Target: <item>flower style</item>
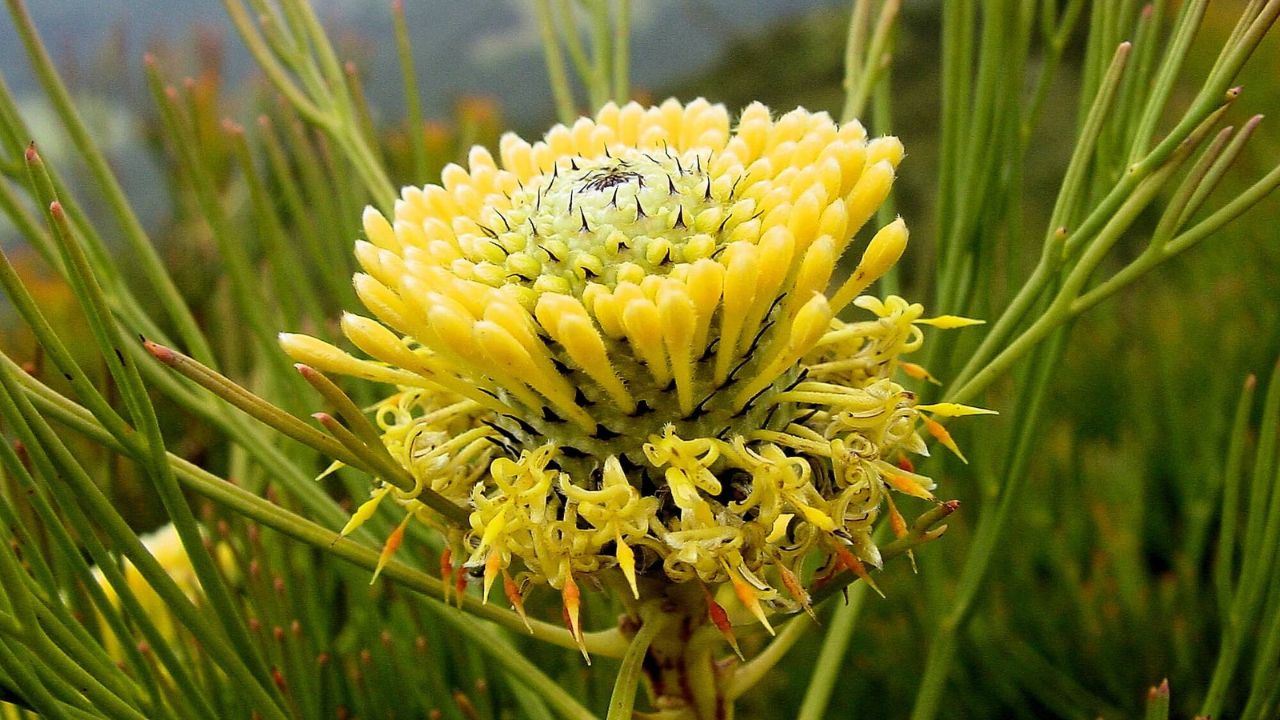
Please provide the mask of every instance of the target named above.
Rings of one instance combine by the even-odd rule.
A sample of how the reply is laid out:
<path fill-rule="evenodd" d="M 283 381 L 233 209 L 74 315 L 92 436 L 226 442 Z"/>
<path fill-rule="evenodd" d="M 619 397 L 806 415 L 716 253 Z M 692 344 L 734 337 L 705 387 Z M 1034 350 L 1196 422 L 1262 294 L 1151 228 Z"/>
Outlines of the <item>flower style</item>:
<path fill-rule="evenodd" d="M 746 107 L 733 131 L 724 106 L 670 100 L 657 107 L 607 105 L 596 117 L 553 128 L 534 145 L 508 133 L 500 144 L 501 165 L 482 147 L 471 150 L 468 168 L 448 166 L 439 185 L 405 188 L 390 219 L 366 209 L 354 286 L 373 319 L 347 313 L 341 321 L 346 338 L 372 359 L 361 359 L 307 336 L 282 335 L 282 345 L 296 359 L 312 366 L 400 386 L 376 408 L 384 445 L 417 483 L 408 493 L 384 484 L 352 520 L 358 525 L 388 494 L 423 522 L 442 525 L 453 557 L 484 578 L 484 594 L 500 575 L 515 606 L 533 583 L 560 589 L 576 636 L 579 581 L 597 584 L 616 576 L 638 599 L 648 583 L 731 583 L 744 606 L 767 624 L 764 607 L 792 610 L 809 607 L 799 565 L 816 550 L 827 558 L 819 576 L 881 564 L 870 530 L 884 504 L 902 525 L 884 487 L 928 499 L 934 483 L 911 471 L 904 454 L 928 452 L 917 427 L 923 411 L 965 415 L 963 406 L 923 406 L 893 378 L 900 368 L 919 377 L 925 371 L 898 359 L 922 346 L 921 325 L 960 326 L 960 317 L 923 318 L 921 305 L 859 295 L 899 259 L 908 238 L 901 218 L 876 231 L 855 269 L 828 294 L 841 256 L 889 193 L 904 148 L 895 137 L 868 140 L 863 126 L 798 109 L 774 119 L 763 104 Z M 427 489 L 469 510 L 469 528 L 446 527 L 419 498 Z M 847 323 L 836 316 L 852 303 L 869 318 Z M 943 426 L 924 418 L 929 431 L 951 446 Z"/>

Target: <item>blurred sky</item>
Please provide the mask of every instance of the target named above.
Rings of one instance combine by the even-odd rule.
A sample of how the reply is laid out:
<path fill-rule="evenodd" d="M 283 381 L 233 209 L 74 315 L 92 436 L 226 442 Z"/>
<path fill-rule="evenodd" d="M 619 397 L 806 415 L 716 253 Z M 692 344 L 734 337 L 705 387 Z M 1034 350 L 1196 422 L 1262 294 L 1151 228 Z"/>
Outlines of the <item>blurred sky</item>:
<path fill-rule="evenodd" d="M 413 38 L 416 64 L 428 115 L 441 116 L 460 93 L 500 97 L 505 113 L 517 124 L 548 117 L 551 108 L 532 0 L 405 0 Z M 59 60 L 92 65 L 114 33 L 123 33 L 127 65 L 122 69 L 137 78 L 142 52 L 159 40 L 179 51 L 192 42 L 194 26 L 212 30 L 224 39 L 227 52 L 226 70 L 232 83 L 251 73 L 251 64 L 218 0 L 28 0 L 30 10 L 50 49 Z M 844 2 L 832 0 L 634 0 L 633 7 L 633 81 L 637 87 L 654 87 L 694 71 L 712 59 L 727 41 L 740 34 L 756 32 L 778 18 Z M 398 117 L 402 110 L 388 0 L 313 0 L 341 47 L 366 67 L 370 95 L 376 108 L 387 117 Z M 6 16 L 0 23 L 0 68 L 19 97 L 34 90 L 21 46 Z M 115 73 L 123 68 L 104 68 Z"/>

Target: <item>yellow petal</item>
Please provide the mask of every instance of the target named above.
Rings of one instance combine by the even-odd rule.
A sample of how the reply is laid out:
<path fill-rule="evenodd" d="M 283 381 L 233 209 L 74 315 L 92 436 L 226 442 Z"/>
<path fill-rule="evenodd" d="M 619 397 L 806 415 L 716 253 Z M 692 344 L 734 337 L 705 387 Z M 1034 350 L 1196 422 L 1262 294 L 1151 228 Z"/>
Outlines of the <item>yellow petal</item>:
<path fill-rule="evenodd" d="M 371 498 L 360 505 L 338 535 L 345 537 L 365 523 L 376 511 L 379 505 L 389 492 L 391 486 L 386 486 L 374 492 Z"/>
<path fill-rule="evenodd" d="M 616 541 L 617 550 L 616 555 L 619 565 L 632 589 L 635 598 L 639 600 L 639 596 L 635 569 L 635 559 L 634 552 L 623 540 L 620 534 L 616 534 Z"/>
<path fill-rule="evenodd" d="M 772 635 L 776 635 L 760 603 L 756 591 L 736 573 L 732 573 L 731 578 L 734 591 L 742 605 L 747 608 L 766 629 Z"/>
<path fill-rule="evenodd" d="M 795 516 L 790 513 L 783 513 L 776 518 L 770 533 L 766 539 L 766 543 L 775 543 L 780 541 L 785 537 L 790 520 Z"/>
<path fill-rule="evenodd" d="M 482 604 L 487 604 L 489 594 L 493 581 L 496 577 L 501 569 L 502 553 L 498 548 L 493 548 L 487 557 L 485 563 L 483 579 L 482 598 Z"/>
<path fill-rule="evenodd" d="M 942 315 L 936 317 L 916 320 L 914 324 L 920 324 L 929 325 L 941 329 L 952 329 L 976 325 L 985 324 L 986 320 L 968 318 L 954 315 Z"/>
<path fill-rule="evenodd" d="M 946 417 L 961 417 L 975 415 L 997 415 L 997 411 L 988 409 L 947 402 L 933 404 L 917 405 L 915 409 Z"/>
<path fill-rule="evenodd" d="M 827 514 L 815 508 L 801 504 L 796 505 L 807 521 L 825 532 L 831 532 L 836 529 L 836 524 Z"/>

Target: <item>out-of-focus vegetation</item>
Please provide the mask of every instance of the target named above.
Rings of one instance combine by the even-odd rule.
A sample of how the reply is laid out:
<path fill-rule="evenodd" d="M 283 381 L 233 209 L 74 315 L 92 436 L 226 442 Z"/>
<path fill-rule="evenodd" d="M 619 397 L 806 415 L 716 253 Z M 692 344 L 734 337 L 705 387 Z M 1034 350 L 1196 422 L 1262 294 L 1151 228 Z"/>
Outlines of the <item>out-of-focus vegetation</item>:
<path fill-rule="evenodd" d="M 1169 677 L 1175 717 L 1190 717 L 1201 704 L 1219 649 L 1222 613 L 1212 579 L 1232 417 L 1246 377 L 1269 375 L 1280 351 L 1280 243 L 1276 243 L 1280 199 L 1274 198 L 1197 250 L 1169 264 L 1078 322 L 1050 389 L 1046 416 L 1007 542 L 1001 545 L 955 659 L 942 717 L 1140 717 L 1147 688 Z M 962 535 L 975 518 L 962 512 L 947 539 L 923 552 L 920 577 L 899 571 L 886 580 L 887 601 L 869 596 L 844 661 L 849 664 L 829 709 L 830 717 L 896 717 L 908 715 L 934 623 L 954 596 L 954 579 L 972 539 Z M 777 108 L 798 104 L 838 112 L 843 99 L 841 66 L 845 24 L 839 11 L 816 14 L 740 41 L 712 68 L 669 89 L 675 95 L 705 95 L 733 107 L 758 99 Z M 917 279 L 930 277 L 939 115 L 938 19 L 935 8 L 906 3 L 892 69 L 893 130 L 909 149 L 895 192 L 899 212 L 913 221 L 913 274 L 904 282 L 909 298 L 929 295 Z M 1042 226 L 1071 143 L 1083 52 L 1078 39 L 1069 48 L 1035 134 L 1023 184 L 1027 228 Z M 1239 82 L 1253 109 L 1280 108 L 1280 43 L 1271 37 Z M 1187 61 L 1191 78 L 1206 73 L 1241 1 L 1214 3 Z M 1280 139 L 1269 116 L 1238 162 L 1256 174 L 1280 158 Z M 971 474 L 959 469 L 942 480 L 956 498 L 979 505 L 985 490 Z M 798 683 L 789 674 L 774 681 L 776 695 L 760 693 L 758 711 L 798 700 Z M 1244 186 L 1242 172 L 1216 191 L 1227 198 Z M 1255 403 L 1248 443 L 1265 442 L 1255 431 L 1262 409 Z M 794 657 L 816 658 L 819 635 Z M 1240 677 L 1232 701 L 1241 704 L 1249 683 Z M 790 670 L 803 676 L 808 667 L 799 659 Z M 1026 268 L 1009 267 L 1010 278 L 1022 277 Z M 1272 596 L 1280 591 L 1280 577 L 1271 577 Z M 1244 517 L 1263 511 L 1244 506 Z"/>
<path fill-rule="evenodd" d="M 1174 717 L 1191 717 L 1203 706 L 1230 614 L 1221 568 L 1258 549 L 1220 545 L 1224 522 L 1244 535 L 1261 509 L 1250 502 L 1276 495 L 1275 419 L 1263 417 L 1267 382 L 1280 348 L 1280 201 L 1271 197 L 1249 215 L 1078 320 L 1048 387 L 1045 408 L 1010 523 L 968 616 L 958 629 L 939 717 L 1139 717 L 1148 703 L 1147 690 L 1168 677 Z M 350 247 L 367 194 L 339 149 L 266 88 L 223 88 L 216 49 L 206 45 L 194 61 L 178 46 L 160 51 L 152 72 L 158 112 L 150 118 L 152 148 L 174 196 L 173 213 L 153 238 L 224 370 L 301 414 L 314 409 L 304 384 L 273 373 L 251 319 L 242 318 L 219 240 L 237 242 L 273 304 L 263 310 L 271 326 L 332 333 L 339 310 L 352 307 Z M 271 683 L 301 717 L 383 717 L 408 708 L 459 718 L 554 715 L 520 683 L 502 680 L 471 639 L 441 624 L 442 611 L 386 583 L 366 591 L 368 573 L 285 541 L 235 514 L 201 503 L 203 525 L 236 555 L 226 582 L 248 619 L 245 635 L 277 673 Z M 904 717 L 910 714 L 937 628 L 953 603 L 979 514 L 993 511 L 1002 478 L 991 475 L 1011 430 L 997 419 L 956 432 L 974 465 L 937 464 L 941 493 L 964 503 L 946 538 L 918 552 L 919 574 L 898 561 L 877 578 L 886 598 L 854 596 L 861 608 L 826 717 Z M 938 213 L 940 113 L 939 10 L 933 3 L 905 3 L 896 33 L 889 83 L 892 114 L 868 113 L 871 130 L 899 134 L 909 151 L 893 197 L 913 228 L 911 253 L 899 282 L 906 297 L 928 299 L 944 220 Z M 671 86 L 638 90 L 655 98 L 706 96 L 736 109 L 757 100 L 779 109 L 799 105 L 840 115 L 847 13 L 832 9 L 741 38 L 716 64 Z M 223 442 L 255 431 L 194 399 L 188 404 L 156 401 L 169 449 L 315 520 L 336 521 L 361 498 L 368 480 L 347 470 L 325 480 L 321 499 L 291 496 L 307 477 L 283 482 L 268 465 L 274 451 L 318 475 L 326 461 L 290 445 L 281 450 Z M 1087 50 L 1075 32 L 1034 127 L 1020 190 L 1020 226 L 1000 230 L 1025 249 L 1003 255 L 995 291 L 1003 298 L 1031 268 L 1074 137 Z M 368 115 L 356 119 L 395 185 L 435 181 L 446 162 L 461 161 L 473 142 L 494 147 L 504 126 L 500 101 L 468 96 L 446 120 L 378 125 Z M 19 249 L 10 258 L 42 311 L 105 397 L 119 399 L 72 294 L 38 253 Z M 133 464 L 69 433 L 60 433 L 134 528 L 142 532 L 162 522 L 164 510 Z M 825 634 L 806 637 L 739 707 L 740 717 L 790 717 L 799 706 Z M 582 702 L 598 708 L 607 701 L 614 662 L 601 659 L 589 674 L 560 649 L 531 646 L 528 654 Z M 1213 2 L 1185 65 L 1186 78 L 1206 76 L 1245 1 Z M 1280 45 L 1270 37 L 1241 77 L 1244 109 L 1280 108 Z M 1280 158 L 1280 132 L 1266 120 L 1214 197 L 1230 199 Z M 38 379 L 63 393 L 70 387 L 8 311 L 0 346 Z M 1245 630 L 1241 652 L 1261 665 L 1243 663 L 1232 676 L 1221 707 L 1242 710 L 1274 639 Z M 69 555 L 82 524 L 65 536 L 35 539 L 63 564 L 31 570 L 62 578 L 78 572 Z M 229 690 L 189 716 L 241 717 L 249 700 Z M 124 260 L 120 279 L 147 309 L 158 297 L 143 270 Z M 1136 257 L 1159 216 L 1151 211 L 1121 243 L 1117 263 Z M 179 659 L 206 681 L 217 673 L 202 652 L 179 646 Z M 1280 626 L 1280 580 L 1272 575 L 1264 599 L 1270 629 Z M 150 669 L 149 684 L 171 672 L 145 648 L 129 661 Z M 424 536 L 411 564 L 438 569 L 434 545 Z M 1005 382 L 984 401 L 1002 411 L 1014 402 L 1013 385 Z M 24 482 L 19 464 L 5 469 L 6 495 L 18 498 Z M 64 623 L 93 616 L 84 585 Z M 375 517 L 370 537 L 388 535 L 390 520 Z M 1235 421 L 1244 386 L 1257 398 Z M 200 154 L 186 157 L 172 142 L 176 133 Z M 26 167 L 13 167 L 4 183 L 25 183 Z M 1225 122 L 1241 125 L 1249 110 L 1232 107 Z M 94 218 L 109 214 L 100 199 L 87 199 Z M 1188 102 L 1195 86 L 1177 88 L 1173 103 Z M 611 610 L 599 602 L 587 611 L 602 619 Z M 14 503 L 14 511 L 34 515 L 40 509 Z M 748 657 L 764 639 L 743 641 Z M 351 82 L 371 82 L 351 66 Z M 186 82 L 173 68 L 192 67 Z M 20 212 L 39 217 L 25 199 Z"/>

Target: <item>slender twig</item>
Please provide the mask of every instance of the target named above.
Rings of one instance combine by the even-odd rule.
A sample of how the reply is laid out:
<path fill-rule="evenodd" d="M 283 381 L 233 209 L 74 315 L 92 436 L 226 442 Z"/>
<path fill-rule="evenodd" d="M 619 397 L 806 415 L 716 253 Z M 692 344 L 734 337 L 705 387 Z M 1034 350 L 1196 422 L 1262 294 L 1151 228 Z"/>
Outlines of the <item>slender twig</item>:
<path fill-rule="evenodd" d="M 571 123 L 576 115 L 573 96 L 566 71 L 557 36 L 549 0 L 537 0 L 536 6 L 548 76 L 559 119 L 563 123 Z M 576 33 L 576 28 L 571 27 L 570 31 Z"/>
<path fill-rule="evenodd" d="M 637 689 L 642 676 L 643 664 L 653 639 L 674 619 L 659 608 L 647 605 L 640 613 L 642 621 L 625 652 L 617 675 L 607 711 L 606 720 L 631 720 Z"/>
<path fill-rule="evenodd" d="M 732 682 L 726 693 L 730 699 L 738 698 L 752 688 L 772 670 L 807 632 L 815 627 L 815 621 L 807 615 L 799 615 L 789 620 L 778 632 L 776 637 L 757 655 L 736 669 L 733 675 Z M 858 584 L 850 591 L 851 597 L 860 597 L 866 584 Z M 817 667 L 822 667 L 820 662 Z"/>
<path fill-rule="evenodd" d="M 1004 481 L 996 508 L 980 515 L 972 546 L 968 550 L 955 595 L 949 602 L 949 609 L 937 627 L 929 647 L 928 655 L 912 714 L 912 720 L 928 720 L 936 716 L 954 652 L 956 637 L 967 620 L 993 560 L 997 554 L 998 544 L 1025 483 L 1026 471 L 1038 433 L 1039 421 L 1045 398 L 1045 390 L 1054 373 L 1065 345 L 1067 329 L 1059 329 L 1049 344 L 1039 348 L 1031 381 L 1023 384 L 1017 406 L 1022 414 L 1015 426 L 1017 430 L 1000 473 Z"/>

